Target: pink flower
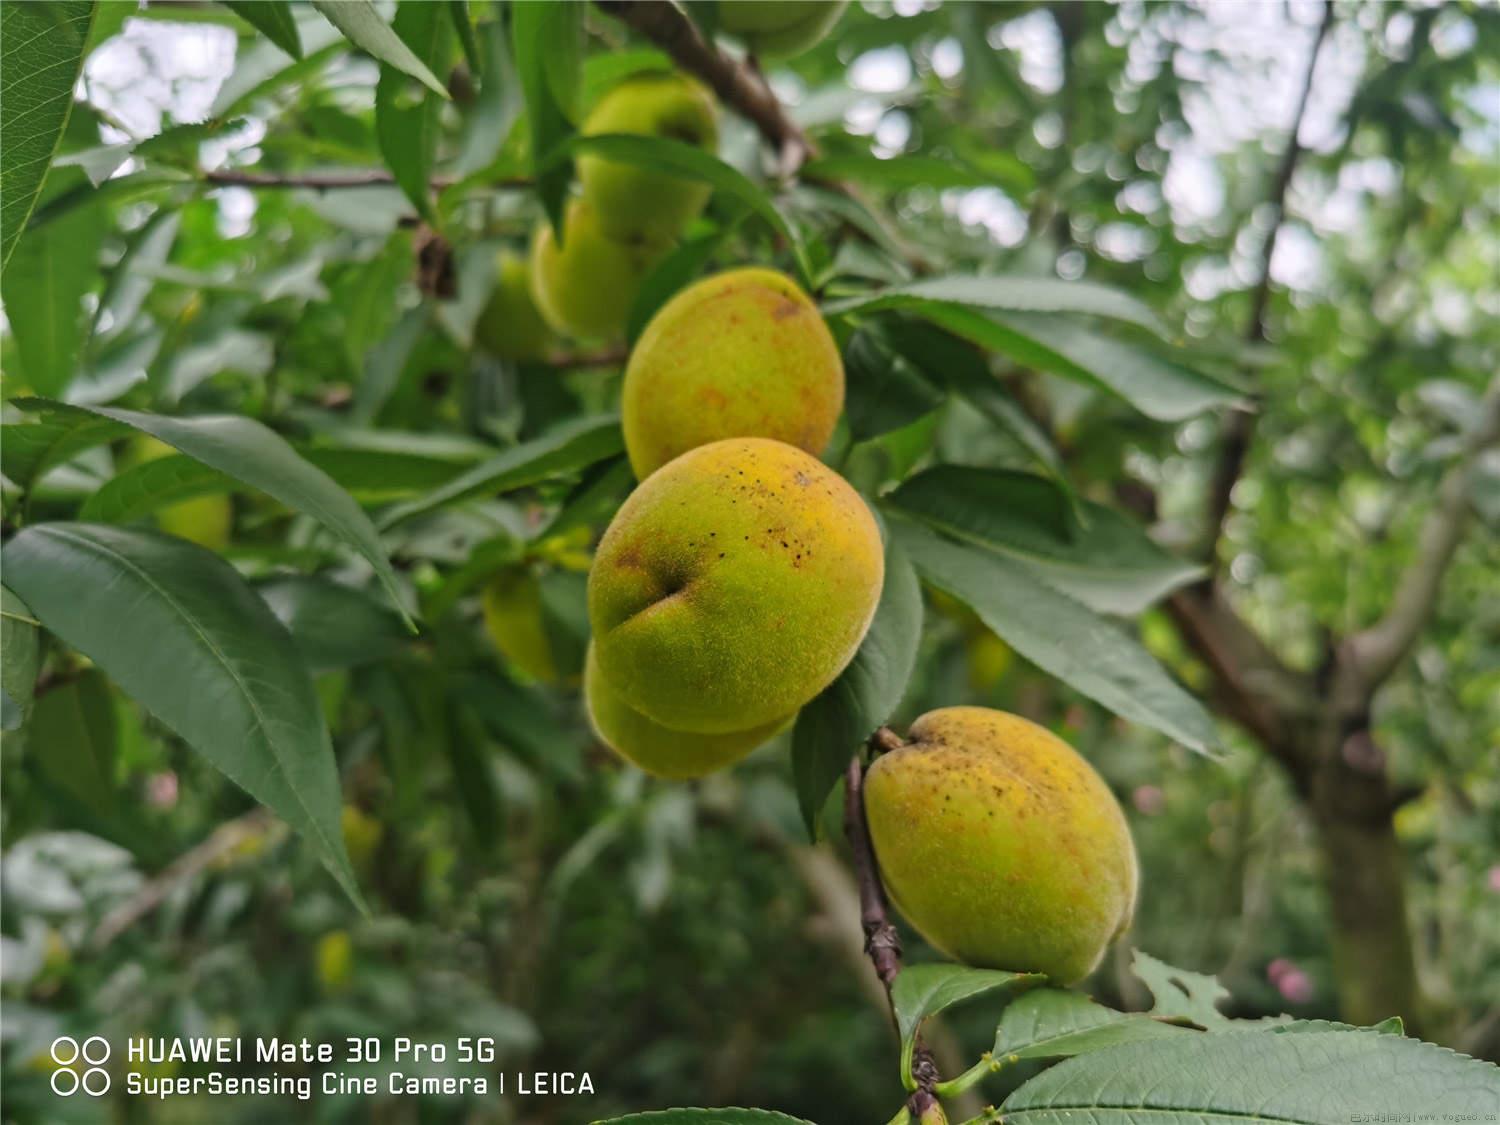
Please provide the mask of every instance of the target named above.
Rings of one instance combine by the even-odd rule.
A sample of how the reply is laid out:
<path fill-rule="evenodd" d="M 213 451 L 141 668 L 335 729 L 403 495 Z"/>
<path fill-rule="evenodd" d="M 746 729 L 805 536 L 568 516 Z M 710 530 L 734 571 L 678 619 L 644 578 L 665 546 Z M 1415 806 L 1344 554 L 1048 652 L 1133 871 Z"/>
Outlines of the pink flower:
<path fill-rule="evenodd" d="M 1500 863 L 1491 867 L 1488 871 L 1487 877 L 1488 887 L 1492 892 L 1500 893 Z"/>
<path fill-rule="evenodd" d="M 146 796 L 148 804 L 157 809 L 168 810 L 175 806 L 178 798 L 178 778 L 174 771 L 165 771 L 153 775 L 148 779 Z"/>
<path fill-rule="evenodd" d="M 1296 969 L 1295 965 L 1287 959 L 1278 957 L 1269 963 L 1266 972 L 1267 979 L 1277 984 L 1284 975 Z"/>
<path fill-rule="evenodd" d="M 1314 994 L 1312 979 L 1300 969 L 1290 968 L 1280 976 L 1277 985 L 1281 994 L 1289 1004 L 1304 1004 L 1311 1000 Z"/>
<path fill-rule="evenodd" d="M 1153 816 L 1163 812 L 1165 805 L 1165 795 L 1160 787 L 1153 785 L 1140 785 L 1135 788 L 1132 794 L 1132 802 L 1137 810 L 1144 815 Z"/>

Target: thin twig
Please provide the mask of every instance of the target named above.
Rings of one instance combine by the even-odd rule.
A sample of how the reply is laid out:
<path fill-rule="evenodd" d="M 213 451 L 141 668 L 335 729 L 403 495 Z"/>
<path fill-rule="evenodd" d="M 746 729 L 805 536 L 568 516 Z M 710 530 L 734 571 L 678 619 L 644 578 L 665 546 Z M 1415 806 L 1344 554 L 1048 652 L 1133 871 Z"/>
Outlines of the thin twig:
<path fill-rule="evenodd" d="M 1286 146 L 1273 181 L 1269 199 L 1274 211 L 1274 219 L 1262 249 L 1258 282 L 1252 294 L 1251 313 L 1245 334 L 1248 344 L 1264 342 L 1271 284 L 1271 263 L 1286 212 L 1286 197 L 1302 149 L 1299 142 L 1300 129 L 1308 104 L 1321 47 L 1334 21 L 1334 0 L 1325 0 L 1324 13 L 1312 44 L 1296 110 L 1292 120 Z M 1206 527 L 1206 554 L 1210 567 L 1214 565 L 1217 544 L 1229 509 L 1232 492 L 1243 470 L 1254 434 L 1255 416 L 1251 411 L 1236 408 L 1230 413 L 1209 492 L 1209 506 Z"/>
<path fill-rule="evenodd" d="M 724 102 L 753 123 L 779 157 L 782 175 L 792 177 L 805 160 L 817 154 L 816 146 L 787 114 L 757 68 L 729 57 L 702 36 L 689 17 L 667 0 L 594 0 L 598 9 L 616 18 L 662 48 L 680 67 L 704 80 Z"/>
<path fill-rule="evenodd" d="M 364 169 L 342 172 L 316 173 L 262 173 L 230 169 L 202 170 L 199 175 L 203 181 L 219 186 L 237 186 L 255 189 L 291 189 L 334 190 L 389 185 L 396 183 L 393 173 L 386 169 Z M 487 186 L 498 187 L 528 187 L 533 182 L 527 177 L 514 176 L 491 181 Z M 442 190 L 458 182 L 458 177 L 440 175 L 431 177 L 430 186 L 435 190 Z"/>
<path fill-rule="evenodd" d="M 148 881 L 129 899 L 104 917 L 92 934 L 89 945 L 96 952 L 105 948 L 121 934 L 158 908 L 176 889 L 248 841 L 265 833 L 273 821 L 265 808 L 257 808 L 220 826 L 205 840 L 181 856 Z"/>

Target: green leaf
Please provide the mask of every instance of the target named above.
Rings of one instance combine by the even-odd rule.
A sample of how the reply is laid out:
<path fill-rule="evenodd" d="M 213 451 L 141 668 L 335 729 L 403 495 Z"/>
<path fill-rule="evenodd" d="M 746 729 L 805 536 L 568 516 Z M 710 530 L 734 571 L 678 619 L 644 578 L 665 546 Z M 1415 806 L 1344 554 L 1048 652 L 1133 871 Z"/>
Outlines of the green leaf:
<path fill-rule="evenodd" d="M 929 1017 L 955 1004 L 978 995 L 1000 990 L 1025 989 L 1045 979 L 1039 975 L 934 963 L 903 967 L 891 988 L 891 998 L 902 1046 L 902 1075 L 908 1089 L 915 1089 L 911 1074 L 912 1053 L 922 1024 Z"/>
<path fill-rule="evenodd" d="M 288 0 L 222 0 L 225 6 L 233 11 L 294 59 L 303 58 L 302 46 L 295 19 Z"/>
<path fill-rule="evenodd" d="M 1194 1033 L 1190 1030 L 1162 1022 L 1140 1013 L 1124 1013 L 1109 1008 L 1080 993 L 1055 989 L 1036 989 L 1018 998 L 1006 1008 L 998 1025 L 992 1054 L 997 1062 L 1074 1056 L 1124 1043 Z"/>
<path fill-rule="evenodd" d="M 846 377 L 846 414 L 852 438 L 859 441 L 905 427 L 940 406 L 945 400 L 945 394 L 908 361 L 890 349 L 875 330 L 861 325 L 850 337 L 843 354 Z"/>
<path fill-rule="evenodd" d="M 429 179 L 441 127 L 442 99 L 427 91 L 411 89 L 411 80 L 402 69 L 382 62 L 376 93 L 376 134 L 382 156 L 398 184 L 423 217 L 433 219 Z M 442 5 L 422 0 L 401 0 L 392 29 L 426 67 L 446 72 L 452 55 L 453 40 L 448 12 Z"/>
<path fill-rule="evenodd" d="M 1007 554 L 1024 562 L 1037 577 L 1098 612 L 1128 616 L 1138 614 L 1164 596 L 1201 576 L 1202 568 L 1171 555 L 1152 542 L 1138 525 L 1113 508 L 1079 501 L 1083 527 L 1073 527 L 1068 496 L 1051 480 L 1007 470 L 946 465 L 931 468 L 904 482 L 886 501 L 949 535 Z"/>
<path fill-rule="evenodd" d="M 484 72 L 480 50 L 469 11 L 467 0 L 449 0 L 448 8 L 454 29 L 460 41 L 465 61 L 476 84 L 481 84 L 490 79 Z"/>
<path fill-rule="evenodd" d="M 955 187 L 980 187 L 997 185 L 999 179 L 991 173 L 958 160 L 904 153 L 897 157 L 882 158 L 869 154 L 853 154 L 823 157 L 806 163 L 800 171 L 801 178 L 822 181 L 846 180 L 888 188 L 926 187 L 936 189 Z"/>
<path fill-rule="evenodd" d="M 84 415 L 70 409 L 41 415 L 35 422 L 7 423 L 0 427 L 0 471 L 24 491 L 29 491 L 47 471 L 70 460 L 89 449 L 116 439 L 125 432 L 119 424 L 111 420 Z M 18 406 L 27 400 L 14 400 Z"/>
<path fill-rule="evenodd" d="M 95 205 L 73 209 L 66 217 L 39 229 L 29 229 L 17 243 L 0 280 L 0 291 L 19 358 L 19 380 L 38 394 L 61 393 L 77 372 L 89 323 L 81 302 L 98 277 L 98 257 L 106 226 L 105 212 Z M 46 196 L 50 200 L 73 184 L 89 185 L 80 169 L 59 169 L 50 177 Z M 17 5 L 6 5 L 5 12 Z"/>
<path fill-rule="evenodd" d="M 255 420 L 237 416 L 207 416 L 179 418 L 106 407 L 69 406 L 38 399 L 16 400 L 17 407 L 54 414 L 94 416 L 149 434 L 204 464 L 265 493 L 290 508 L 310 516 L 367 560 L 409 622 L 401 591 L 373 525 L 355 501 L 323 472 L 307 462 L 281 437 Z"/>
<path fill-rule="evenodd" d="M 1004 1121 L 1018 1125 L 1068 1125 L 1085 1119 L 1094 1125 L 1168 1125 L 1177 1121 L 1200 1125 L 1242 1125 L 1259 1122 L 1283 1125 L 1347 1125 L 1352 1120 L 1388 1120 L 1391 1114 L 1417 1114 L 1456 1121 L 1461 1114 L 1491 1115 L 1500 1101 L 1500 1068 L 1413 1039 L 1361 1031 L 1311 1031 L 1293 1036 L 1260 1030 L 1210 1035 L 1187 1034 L 1149 1042 L 1130 1043 L 1070 1059 L 1042 1073 L 1013 1092 L 1001 1106 Z"/>
<path fill-rule="evenodd" d="M 668 138 L 629 134 L 597 134 L 588 136 L 574 135 L 554 149 L 542 164 L 547 169 L 565 163 L 578 153 L 593 153 L 609 160 L 708 183 L 714 190 L 742 203 L 768 223 L 792 248 L 805 284 L 811 285 L 812 272 L 803 241 L 791 222 L 776 206 L 764 190 L 739 171 L 701 148 Z"/>
<path fill-rule="evenodd" d="M 891 715 L 899 703 L 913 669 L 921 635 L 923 608 L 919 583 L 910 562 L 891 538 L 885 548 L 885 576 L 880 600 L 873 621 L 853 659 L 835 681 L 800 711 L 792 737 L 791 760 L 800 808 L 810 836 L 816 838 L 816 823 L 831 791 L 860 747 Z"/>
<path fill-rule="evenodd" d="M 289 633 L 231 565 L 209 551 L 169 536 L 93 524 L 56 522 L 24 528 L 2 549 L 6 580 L 36 613 L 47 629 L 96 664 L 127 693 L 229 777 L 305 836 L 349 896 L 360 901 L 341 835 L 339 783 L 329 737 L 312 681 Z"/>
<path fill-rule="evenodd" d="M 617 416 L 606 415 L 580 418 L 559 426 L 540 437 L 513 447 L 466 472 L 425 496 L 387 510 L 378 522 L 383 531 L 411 517 L 481 495 L 493 495 L 523 487 L 551 477 L 572 473 L 616 454 L 624 448 Z"/>
<path fill-rule="evenodd" d="M 299 27 L 302 56 L 289 63 L 283 50 L 270 42 L 258 41 L 238 53 L 234 69 L 219 90 L 209 112 L 211 117 L 217 119 L 227 118 L 246 110 L 256 101 L 287 85 L 316 74 L 332 59 L 344 52 L 344 40 L 336 29 L 322 21 L 312 20 Z"/>
<path fill-rule="evenodd" d="M 1133 950 L 1132 971 L 1151 991 L 1155 1002 L 1150 1015 L 1163 1019 L 1186 1021 L 1208 1030 L 1228 1026 L 1229 1020 L 1217 1008 L 1218 1001 L 1229 999 L 1230 994 L 1214 976 L 1175 968 L 1139 950 Z"/>
<path fill-rule="evenodd" d="M 995 319 L 1000 328 L 1013 334 L 1011 346 L 1003 350 L 1021 360 L 1063 376 L 1083 380 L 1108 389 L 1154 420 L 1172 422 L 1188 419 L 1215 407 L 1241 403 L 1244 396 L 1236 389 L 1153 352 L 1066 321 L 1033 316 L 1003 316 Z"/>
<path fill-rule="evenodd" d="M 39 665 L 40 649 L 36 618 L 22 600 L 7 587 L 0 586 L 0 728 L 9 731 L 20 727 L 32 705 L 34 687 Z"/>
<path fill-rule="evenodd" d="M 115 766 L 118 738 L 116 715 L 107 680 L 96 670 L 86 670 L 75 680 L 57 686 L 37 701 L 28 729 L 28 751 L 47 780 L 100 816 L 110 816 L 116 801 Z"/>
<path fill-rule="evenodd" d="M 238 487 L 234 480 L 193 458 L 181 454 L 165 456 L 137 464 L 112 478 L 88 498 L 79 512 L 79 518 L 86 521 L 121 524 L 141 519 L 164 507 L 202 495 L 233 491 Z"/>
<path fill-rule="evenodd" d="M 757 1109 L 723 1108 L 715 1109 L 679 1108 L 640 1113 L 595 1121 L 592 1125 L 814 1125 L 806 1120 L 777 1112 Z"/>
<path fill-rule="evenodd" d="M 6 267 L 38 199 L 51 162 L 68 122 L 96 7 L 92 0 L 54 0 L 48 3 L 8 3 L 0 6 L 0 69 L 4 75 L 4 96 L 0 100 L 0 267 Z M 17 316 L 8 317 L 14 331 Z"/>
<path fill-rule="evenodd" d="M 674 249 L 646 275 L 632 303 L 627 322 L 627 339 L 633 345 L 658 310 L 679 290 L 701 275 L 705 266 L 737 224 L 728 224 L 684 241 Z"/>
<path fill-rule="evenodd" d="M 1218 742 L 1213 720 L 1195 698 L 1178 685 L 1146 650 L 1112 624 L 1077 601 L 1039 580 L 1021 563 L 995 552 L 949 542 L 923 527 L 902 518 L 891 523 L 921 576 L 933 585 L 970 606 L 984 623 L 1026 659 L 1124 718 L 1157 729 L 1187 747 L 1207 754 Z"/>
<path fill-rule="evenodd" d="M 903 317 L 882 323 L 883 334 L 894 350 L 920 370 L 936 385 L 944 385 L 967 401 L 1006 432 L 1069 492 L 1061 457 L 1048 436 L 1026 413 L 991 371 L 986 357 L 972 343 L 923 320 Z"/>
<path fill-rule="evenodd" d="M 563 207 L 572 178 L 572 160 L 567 153 L 552 157 L 574 132 L 573 114 L 580 85 L 584 6 L 579 4 L 518 4 L 511 9 L 513 55 L 523 94 L 531 144 L 530 159 L 538 197 L 559 239 L 563 238 Z"/>
<path fill-rule="evenodd" d="M 417 79 L 444 100 L 450 98 L 446 88 L 422 60 L 417 57 L 390 26 L 385 23 L 370 0 L 312 0 L 313 6 L 350 41 L 382 63 L 392 66 Z"/>
<path fill-rule="evenodd" d="M 289 631 L 312 671 L 318 672 L 351 667 L 386 659 L 401 649 L 410 638 L 399 617 L 361 591 L 319 576 L 289 575 L 258 584 L 255 589 Z"/>
<path fill-rule="evenodd" d="M 831 303 L 823 310 L 829 315 L 872 312 L 883 309 L 913 308 L 923 310 L 934 304 L 989 311 L 1087 314 L 1130 323 L 1160 334 L 1164 330 L 1158 315 L 1142 302 L 1118 290 L 1090 282 L 1072 282 L 1048 277 L 988 275 L 954 275 L 928 278 Z"/>

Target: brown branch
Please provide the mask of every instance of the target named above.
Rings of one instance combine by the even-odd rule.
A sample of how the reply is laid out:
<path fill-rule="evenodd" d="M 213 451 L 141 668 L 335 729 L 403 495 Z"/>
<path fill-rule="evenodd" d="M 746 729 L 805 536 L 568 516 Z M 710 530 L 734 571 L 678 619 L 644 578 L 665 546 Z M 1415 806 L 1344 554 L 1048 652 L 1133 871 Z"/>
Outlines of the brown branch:
<path fill-rule="evenodd" d="M 846 771 L 844 827 L 853 855 L 859 892 L 861 925 L 864 933 L 866 952 L 888 996 L 901 967 L 901 947 L 898 932 L 889 919 L 884 891 L 879 879 L 877 864 L 869 836 L 863 802 L 864 768 L 857 754 L 852 757 Z"/>
<path fill-rule="evenodd" d="M 185 853 L 144 884 L 132 897 L 103 917 L 91 936 L 88 947 L 96 952 L 106 947 L 125 931 L 158 908 L 176 889 L 233 852 L 243 844 L 265 834 L 274 822 L 266 808 L 256 808 L 250 812 L 221 825 L 206 839 Z"/>
<path fill-rule="evenodd" d="M 218 186 L 237 186 L 255 189 L 291 189 L 332 190 L 391 185 L 396 182 L 392 173 L 385 169 L 363 169 L 345 172 L 315 173 L 262 173 L 230 169 L 200 171 L 198 175 L 203 181 Z M 528 187 L 532 182 L 528 177 L 506 177 L 493 182 L 490 186 L 511 187 Z M 429 185 L 435 190 L 441 190 L 458 182 L 458 178 L 451 176 L 433 176 Z"/>
<path fill-rule="evenodd" d="M 785 178 L 793 176 L 807 158 L 817 155 L 816 146 L 787 114 L 757 69 L 726 55 L 703 37 L 690 19 L 668 0 L 594 0 L 597 8 L 621 21 L 663 49 L 682 68 L 704 80 L 724 102 L 753 123 L 778 154 L 781 173 Z"/>
<path fill-rule="evenodd" d="M 1252 344 L 1264 342 L 1271 284 L 1271 262 L 1286 212 L 1286 197 L 1302 149 L 1298 138 L 1310 97 L 1317 62 L 1322 45 L 1334 20 L 1334 0 L 1325 0 L 1325 9 L 1310 52 L 1301 90 L 1285 149 L 1273 180 L 1269 199 L 1274 211 L 1274 219 L 1262 249 L 1259 278 L 1252 295 L 1251 313 L 1245 335 L 1247 342 Z M 1236 408 L 1230 413 L 1210 488 L 1205 546 L 1209 565 L 1214 566 L 1217 545 L 1230 504 L 1233 489 L 1243 470 L 1254 434 L 1255 416 L 1248 410 Z"/>
<path fill-rule="evenodd" d="M 1421 528 L 1416 557 L 1399 580 L 1393 600 L 1380 622 L 1347 638 L 1340 652 L 1340 671 L 1352 678 L 1355 698 L 1366 702 L 1411 650 L 1433 611 L 1446 569 L 1456 552 L 1468 518 L 1472 480 L 1478 455 L 1490 446 L 1500 443 L 1500 377 L 1495 378 L 1484 395 L 1478 420 L 1465 439 L 1459 459 L 1444 475 L 1434 503 Z"/>

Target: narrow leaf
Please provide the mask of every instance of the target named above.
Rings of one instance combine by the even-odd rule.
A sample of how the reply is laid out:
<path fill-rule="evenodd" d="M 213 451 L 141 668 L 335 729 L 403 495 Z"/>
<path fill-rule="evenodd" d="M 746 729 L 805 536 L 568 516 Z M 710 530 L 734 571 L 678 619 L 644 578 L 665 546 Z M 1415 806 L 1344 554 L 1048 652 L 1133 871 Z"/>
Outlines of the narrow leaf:
<path fill-rule="evenodd" d="M 374 527 L 355 501 L 323 472 L 307 462 L 281 437 L 255 420 L 237 416 L 209 416 L 178 418 L 106 407 L 78 407 L 36 399 L 16 400 L 20 408 L 62 415 L 73 413 L 107 419 L 151 435 L 204 464 L 265 493 L 289 507 L 310 516 L 367 560 L 409 621 L 402 594 Z"/>
<path fill-rule="evenodd" d="M 38 700 L 28 728 L 28 753 L 36 759 L 39 769 L 52 783 L 100 816 L 109 816 L 116 804 L 115 767 L 118 737 L 115 711 L 106 679 L 98 671 L 90 669 L 72 681 L 58 686 Z"/>
<path fill-rule="evenodd" d="M 411 517 L 481 495 L 492 495 L 523 487 L 551 477 L 571 473 L 614 455 L 624 447 L 617 417 L 612 416 L 579 418 L 540 437 L 513 447 L 489 461 L 477 466 L 423 497 L 388 509 L 379 521 L 382 531 Z"/>
<path fill-rule="evenodd" d="M 1051 480 L 1012 471 L 947 465 L 929 469 L 904 482 L 887 500 L 893 506 L 919 518 L 945 533 L 1008 554 L 1024 562 L 1039 578 L 1099 612 L 1134 616 L 1176 588 L 1197 579 L 1203 568 L 1171 555 L 1151 541 L 1140 527 L 1113 508 L 1079 501 L 1083 526 L 1075 528 L 1068 496 Z"/>
<path fill-rule="evenodd" d="M 93 524 L 56 522 L 23 528 L 3 549 L 6 580 L 34 610 L 47 629 L 90 659 L 126 692 L 228 776 L 305 836 L 352 899 L 360 900 L 340 830 L 340 789 L 329 737 L 312 681 L 289 633 L 231 565 L 209 551 L 169 536 Z"/>
<path fill-rule="evenodd" d="M 393 66 L 420 81 L 441 98 L 447 99 L 449 95 L 445 87 L 422 60 L 417 57 L 390 26 L 385 23 L 370 0 L 312 0 L 313 6 L 351 42 L 381 62 Z"/>
<path fill-rule="evenodd" d="M 288 575 L 258 584 L 255 589 L 290 633 L 311 669 L 316 672 L 346 668 L 388 659 L 410 639 L 399 618 L 365 593 L 327 578 L 304 575 Z"/>
<path fill-rule="evenodd" d="M 106 213 L 98 206 L 82 206 L 44 227 L 27 230 L 15 245 L 0 280 L 0 292 L 18 355 L 19 381 L 39 394 L 60 394 L 76 374 L 90 323 L 81 303 L 98 278 L 98 257 L 106 226 Z M 47 184 L 46 199 L 52 200 L 74 183 L 91 191 L 80 168 L 55 169 Z M 4 5 L 3 11 L 32 5 Z M 10 79 L 6 74 L 8 103 Z"/>
<path fill-rule="evenodd" d="M 432 219 L 429 178 L 439 136 L 442 100 L 428 91 L 409 90 L 411 79 L 402 68 L 382 63 L 376 90 L 376 133 L 382 155 L 400 187 L 422 216 Z M 452 33 L 447 11 L 442 5 L 421 0 L 405 0 L 398 6 L 393 30 L 426 67 L 446 72 L 452 52 Z"/>
<path fill-rule="evenodd" d="M 512 9 L 512 47 L 523 96 L 531 143 L 531 166 L 538 196 L 558 238 L 563 237 L 563 207 L 572 177 L 571 155 L 558 149 L 574 132 L 572 113 L 580 83 L 583 23 L 583 4 L 516 4 Z"/>
<path fill-rule="evenodd" d="M 7 587 L 0 586 L 0 729 L 15 730 L 23 723 L 32 705 L 34 686 L 38 670 L 40 650 L 36 618 L 22 600 Z"/>
<path fill-rule="evenodd" d="M 952 275 L 921 280 L 834 302 L 824 308 L 829 316 L 896 308 L 918 308 L 935 303 L 988 311 L 1065 313 L 1093 315 L 1134 324 L 1160 334 L 1164 329 L 1158 316 L 1142 302 L 1122 291 L 1094 283 L 1043 277 L 991 275 Z"/>
<path fill-rule="evenodd" d="M 302 59 L 302 46 L 296 22 L 287 0 L 221 0 L 224 4 L 294 59 Z"/>
<path fill-rule="evenodd" d="M 885 552 L 885 576 L 881 597 L 873 621 L 853 659 L 836 680 L 800 712 L 792 737 L 791 762 L 801 811 L 810 836 L 816 838 L 816 825 L 824 804 L 855 752 L 893 713 L 901 699 L 914 666 L 921 633 L 923 611 L 920 587 L 910 562 L 892 539 L 888 539 Z"/>
<path fill-rule="evenodd" d="M 985 624 L 1025 658 L 1122 717 L 1157 729 L 1189 748 L 1205 753 L 1218 743 L 1213 721 L 1199 702 L 1175 682 L 1136 641 L 1080 603 L 1034 577 L 1023 564 L 997 553 L 948 541 L 922 526 L 903 519 L 891 521 L 897 535 L 923 579 L 970 606 Z"/>
<path fill-rule="evenodd" d="M 66 128 L 97 5 L 91 0 L 57 0 L 51 3 L 7 3 L 0 6 L 0 70 L 4 75 L 4 94 L 0 101 L 0 268 L 7 265 L 39 197 L 51 161 Z"/>

